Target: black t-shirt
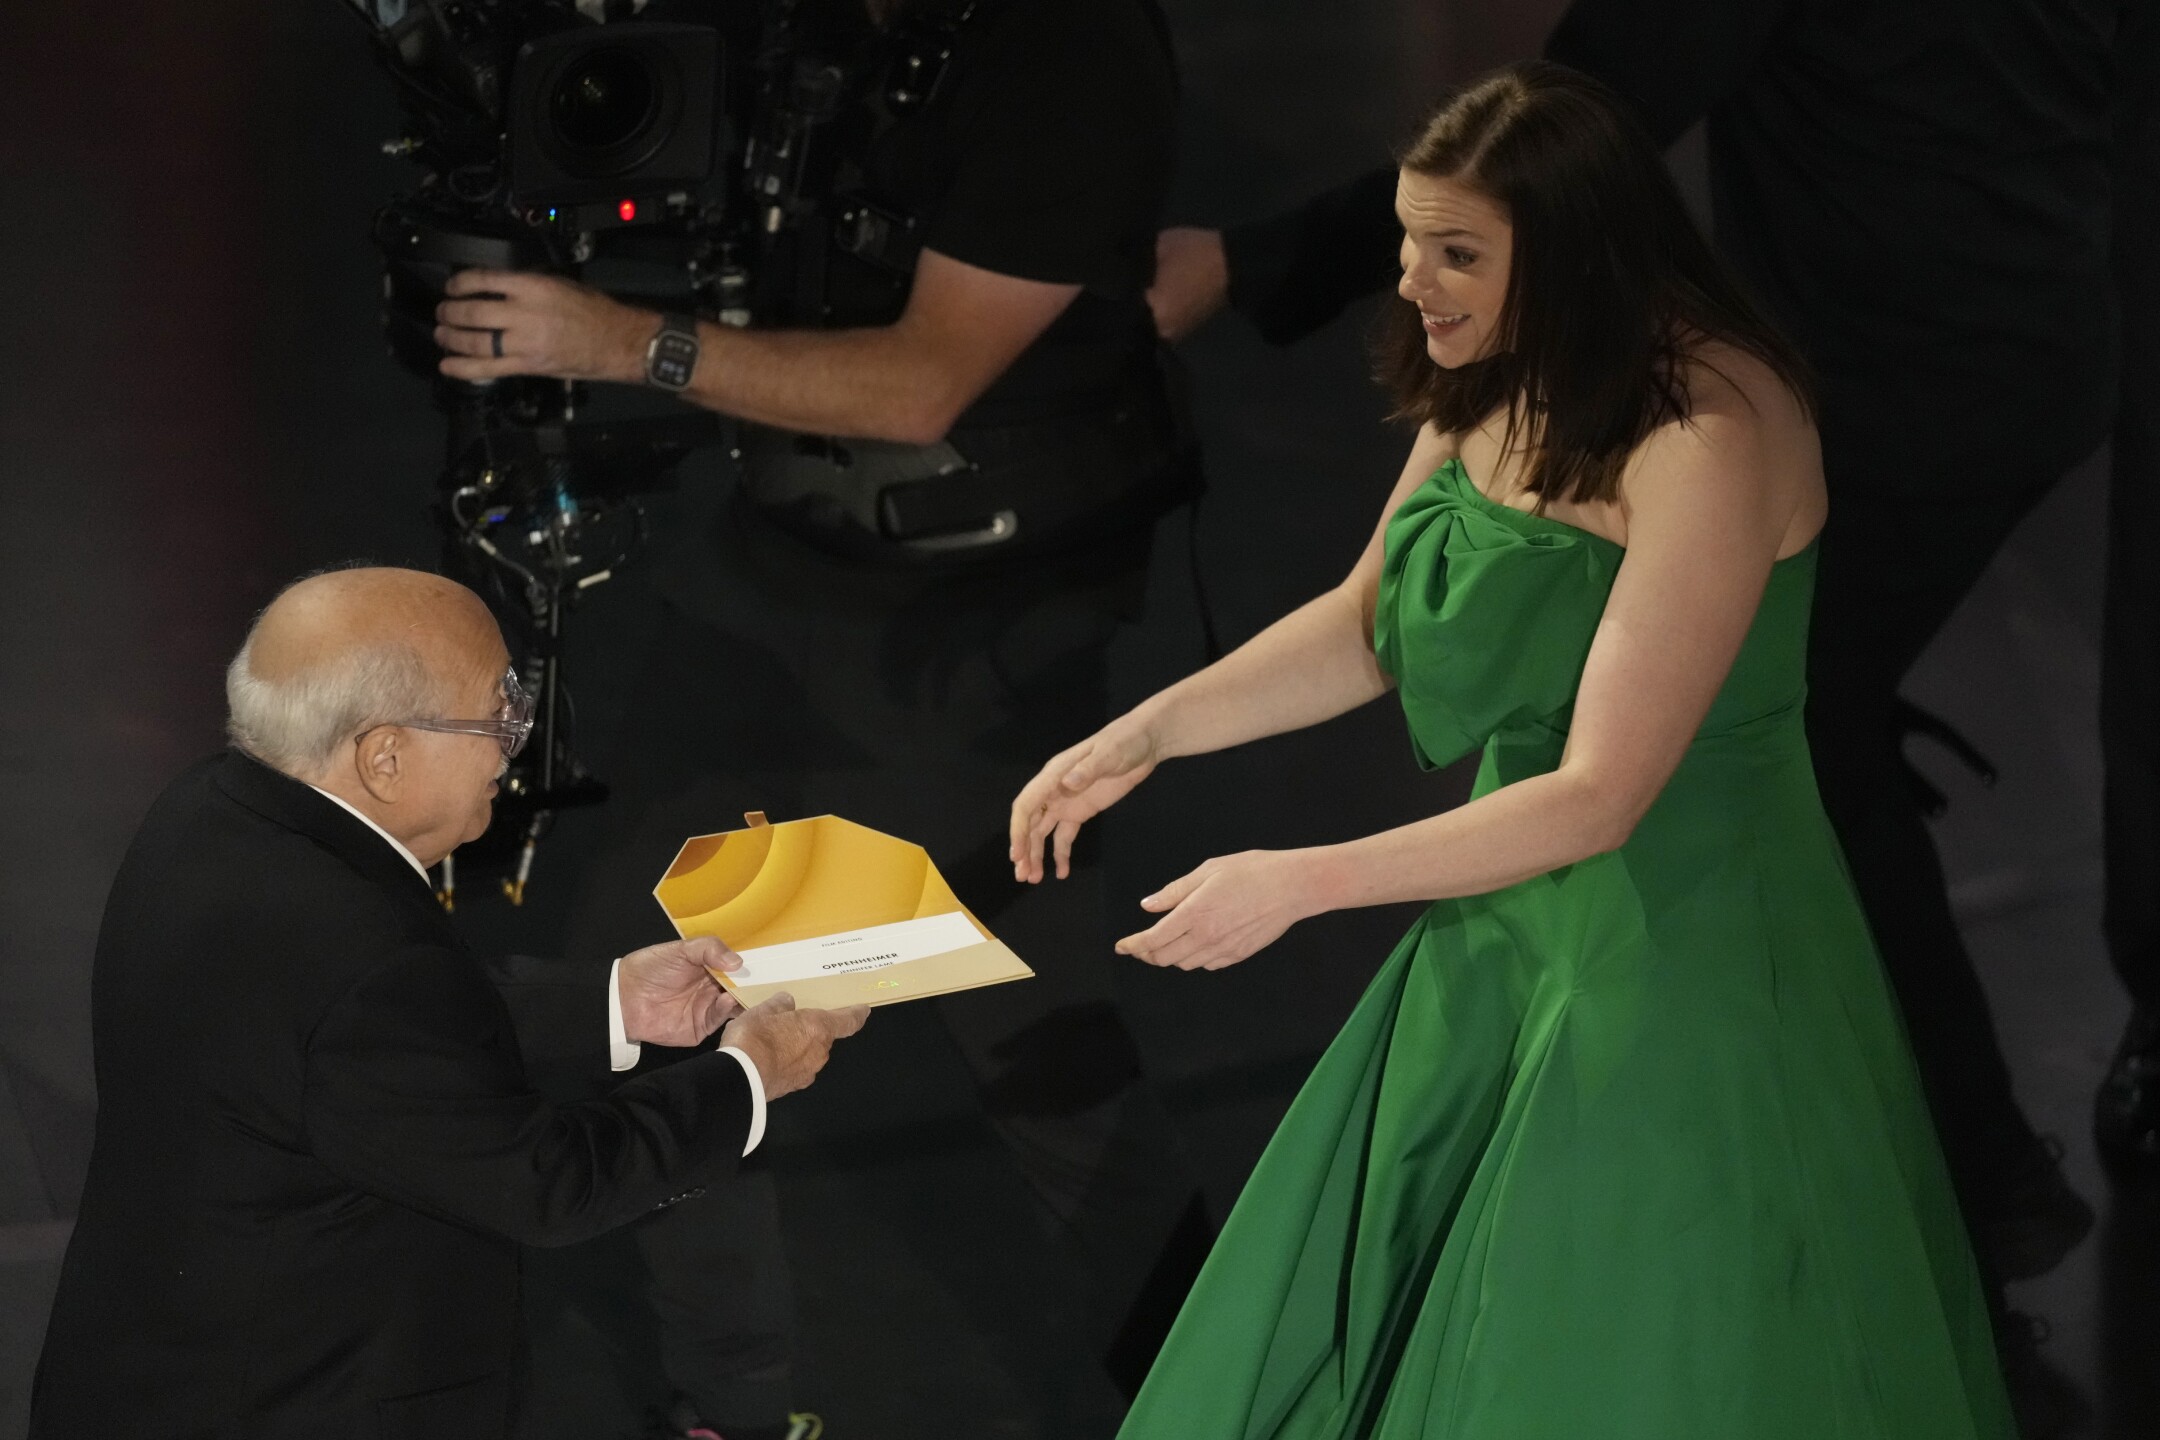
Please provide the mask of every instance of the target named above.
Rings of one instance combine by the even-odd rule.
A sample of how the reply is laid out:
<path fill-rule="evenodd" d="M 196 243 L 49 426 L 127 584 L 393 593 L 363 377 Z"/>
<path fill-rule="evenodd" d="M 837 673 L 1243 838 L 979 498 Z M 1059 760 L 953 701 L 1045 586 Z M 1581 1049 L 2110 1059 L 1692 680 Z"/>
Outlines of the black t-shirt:
<path fill-rule="evenodd" d="M 2129 72 L 2111 50 L 2121 15 L 2155 0 L 1576 0 L 1549 43 L 1549 56 L 1599 77 L 1637 105 L 1661 144 L 1707 116 L 1717 243 L 1821 372 L 1828 415 L 1893 430 L 1904 415 L 1917 433 L 1969 426 L 1991 435 L 2046 426 L 2068 451 L 2097 443 L 2108 413 L 2116 339 L 2109 273 L 2111 105 L 2121 87 L 2151 87 L 2159 76 Z M 1393 172 L 1377 172 L 1276 219 L 1231 231 L 1232 301 L 1275 339 L 1293 338 L 1392 274 L 1400 232 L 1392 217 Z"/>
<path fill-rule="evenodd" d="M 915 220 L 922 247 L 1006 276 L 1086 287 L 1062 315 L 963 416 L 958 427 L 1017 424 L 1101 406 L 1153 369 L 1154 336 L 1144 298 L 1175 152 L 1176 80 L 1166 25 L 1154 0 L 983 0 L 954 33 L 952 58 L 937 89 L 920 109 L 892 121 L 871 138 L 859 174 L 862 194 Z M 912 280 L 835 246 L 826 257 L 827 325 L 877 325 L 899 318 Z"/>
<path fill-rule="evenodd" d="M 1843 407 L 1893 413 L 1925 406 L 1930 430 L 1944 419 L 2054 431 L 2072 460 L 2100 439 L 2112 409 L 2116 327 L 2109 264 L 2113 67 L 2111 51 L 2125 0 L 1577 0 L 1548 45 L 1551 57 L 1597 74 L 1636 100 L 1662 143 L 1707 113 L 1711 188 L 1719 245 L 1823 374 L 1827 421 Z"/>

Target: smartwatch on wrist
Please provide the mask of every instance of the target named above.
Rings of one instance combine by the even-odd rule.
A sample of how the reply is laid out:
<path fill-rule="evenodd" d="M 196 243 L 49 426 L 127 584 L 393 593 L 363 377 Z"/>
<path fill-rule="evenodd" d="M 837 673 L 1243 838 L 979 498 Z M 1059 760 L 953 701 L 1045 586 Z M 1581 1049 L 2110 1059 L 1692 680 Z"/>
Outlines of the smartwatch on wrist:
<path fill-rule="evenodd" d="M 680 392 L 688 386 L 699 356 L 699 342 L 695 319 L 685 314 L 673 313 L 663 316 L 659 329 L 648 344 L 645 363 L 646 378 L 651 385 L 673 392 Z"/>

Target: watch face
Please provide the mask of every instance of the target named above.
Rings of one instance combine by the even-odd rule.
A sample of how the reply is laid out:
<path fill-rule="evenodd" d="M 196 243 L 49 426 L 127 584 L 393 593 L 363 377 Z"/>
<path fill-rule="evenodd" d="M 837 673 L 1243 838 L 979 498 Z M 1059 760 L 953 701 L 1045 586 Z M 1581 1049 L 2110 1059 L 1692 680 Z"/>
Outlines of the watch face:
<path fill-rule="evenodd" d="M 672 330 L 665 330 L 654 339 L 648 364 L 648 378 L 655 384 L 665 388 L 679 390 L 688 385 L 700 351 L 695 337 Z"/>

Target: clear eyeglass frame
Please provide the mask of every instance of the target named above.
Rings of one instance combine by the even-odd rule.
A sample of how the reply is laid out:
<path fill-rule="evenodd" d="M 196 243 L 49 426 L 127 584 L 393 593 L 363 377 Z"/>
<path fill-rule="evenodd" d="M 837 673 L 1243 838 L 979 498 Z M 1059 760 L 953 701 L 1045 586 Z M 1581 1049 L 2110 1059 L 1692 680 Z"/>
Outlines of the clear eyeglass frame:
<path fill-rule="evenodd" d="M 482 735 L 495 738 L 501 747 L 505 760 L 514 759 L 525 747 L 535 723 L 536 705 L 534 698 L 522 685 L 517 670 L 513 667 L 506 671 L 500 686 L 503 701 L 501 713 L 493 719 L 472 719 L 424 718 L 393 722 L 405 728 L 441 733 Z"/>

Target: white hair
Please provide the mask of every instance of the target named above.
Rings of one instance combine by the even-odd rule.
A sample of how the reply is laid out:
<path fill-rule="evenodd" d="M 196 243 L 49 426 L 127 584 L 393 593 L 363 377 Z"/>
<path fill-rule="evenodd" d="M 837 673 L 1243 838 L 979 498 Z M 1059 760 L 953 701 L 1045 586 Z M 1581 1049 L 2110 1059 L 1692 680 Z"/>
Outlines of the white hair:
<path fill-rule="evenodd" d="M 250 656 L 260 617 L 226 671 L 227 734 L 235 746 L 281 772 L 305 779 L 321 773 L 342 746 L 371 727 L 429 716 L 439 704 L 443 687 L 414 648 L 400 644 L 353 647 L 323 656 L 281 680 L 267 682 L 254 672 Z"/>

